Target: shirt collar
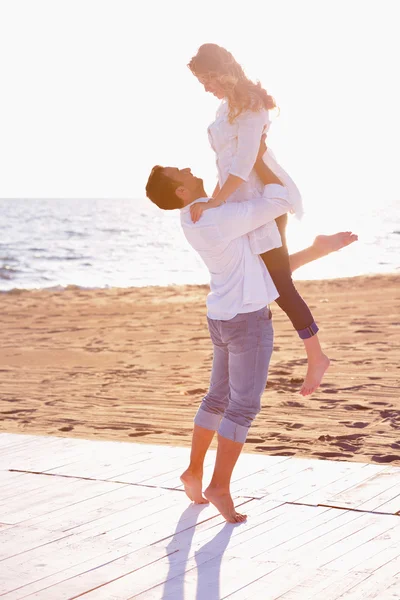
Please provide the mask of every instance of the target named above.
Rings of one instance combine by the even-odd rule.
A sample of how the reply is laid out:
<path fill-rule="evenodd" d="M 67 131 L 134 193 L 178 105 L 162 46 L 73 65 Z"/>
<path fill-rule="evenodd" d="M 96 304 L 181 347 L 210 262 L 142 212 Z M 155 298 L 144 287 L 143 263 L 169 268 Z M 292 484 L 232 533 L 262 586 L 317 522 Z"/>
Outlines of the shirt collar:
<path fill-rule="evenodd" d="M 198 198 L 191 203 L 180 209 L 180 211 L 183 215 L 184 214 L 190 211 L 190 207 L 196 203 L 201 202 L 208 202 L 210 198 L 206 197 L 200 197 L 202 198 Z"/>

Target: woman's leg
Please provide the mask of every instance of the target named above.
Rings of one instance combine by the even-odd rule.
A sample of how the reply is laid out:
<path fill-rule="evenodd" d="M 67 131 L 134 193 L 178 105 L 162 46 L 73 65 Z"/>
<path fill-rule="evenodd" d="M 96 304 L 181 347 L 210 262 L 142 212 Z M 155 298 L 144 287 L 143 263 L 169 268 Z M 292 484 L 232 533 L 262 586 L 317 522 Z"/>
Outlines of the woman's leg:
<path fill-rule="evenodd" d="M 305 346 L 308 360 L 308 370 L 301 391 L 301 395 L 310 395 L 320 384 L 323 376 L 329 365 L 329 359 L 322 351 L 317 334 L 318 329 L 311 312 L 307 305 L 296 289 L 291 276 L 291 271 L 285 232 L 288 215 L 284 215 L 276 220 L 282 239 L 282 247 L 266 252 L 261 256 L 279 293 L 279 297 L 276 302 L 289 318 Z"/>
<path fill-rule="evenodd" d="M 297 269 L 307 264 L 339 250 L 357 241 L 358 240 L 358 236 L 349 231 L 328 235 L 318 235 L 311 246 L 293 254 L 289 255 L 290 268 L 292 273 Z"/>

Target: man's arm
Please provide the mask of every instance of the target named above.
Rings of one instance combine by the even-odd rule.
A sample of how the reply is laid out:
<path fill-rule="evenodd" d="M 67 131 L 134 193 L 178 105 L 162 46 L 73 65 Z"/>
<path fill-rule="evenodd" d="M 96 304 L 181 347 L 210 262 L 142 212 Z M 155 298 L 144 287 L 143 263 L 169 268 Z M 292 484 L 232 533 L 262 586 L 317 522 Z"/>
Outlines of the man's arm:
<path fill-rule="evenodd" d="M 213 217 L 213 220 L 218 227 L 221 234 L 225 239 L 232 240 L 243 236 L 265 224 L 288 212 L 290 208 L 287 191 L 281 186 L 271 186 L 266 194 L 262 197 L 241 202 L 231 202 L 220 207 Z"/>

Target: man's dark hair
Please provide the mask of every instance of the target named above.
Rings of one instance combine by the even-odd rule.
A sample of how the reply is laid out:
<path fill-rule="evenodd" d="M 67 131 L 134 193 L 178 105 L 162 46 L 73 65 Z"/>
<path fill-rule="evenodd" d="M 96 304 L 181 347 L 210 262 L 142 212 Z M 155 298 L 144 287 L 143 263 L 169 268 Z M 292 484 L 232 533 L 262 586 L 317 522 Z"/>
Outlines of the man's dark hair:
<path fill-rule="evenodd" d="M 183 207 L 183 202 L 176 194 L 176 190 L 181 184 L 164 174 L 164 167 L 157 165 L 153 167 L 146 186 L 146 194 L 148 198 L 160 208 L 166 210 L 173 210 Z"/>

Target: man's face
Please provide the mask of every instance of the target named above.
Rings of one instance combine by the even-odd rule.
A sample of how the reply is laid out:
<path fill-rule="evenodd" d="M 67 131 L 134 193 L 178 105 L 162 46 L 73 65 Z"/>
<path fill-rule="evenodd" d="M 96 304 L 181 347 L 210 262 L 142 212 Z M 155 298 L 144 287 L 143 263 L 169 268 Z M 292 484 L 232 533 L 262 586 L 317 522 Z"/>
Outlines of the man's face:
<path fill-rule="evenodd" d="M 202 191 L 203 187 L 203 180 L 194 176 L 191 172 L 190 168 L 179 169 L 175 167 L 164 167 L 164 174 L 168 177 L 174 181 L 178 183 L 188 191 L 192 195 Z"/>
<path fill-rule="evenodd" d="M 196 77 L 200 83 L 204 86 L 205 91 L 211 93 L 219 99 L 223 99 L 225 96 L 224 90 L 216 78 L 208 75 L 200 75 Z"/>

